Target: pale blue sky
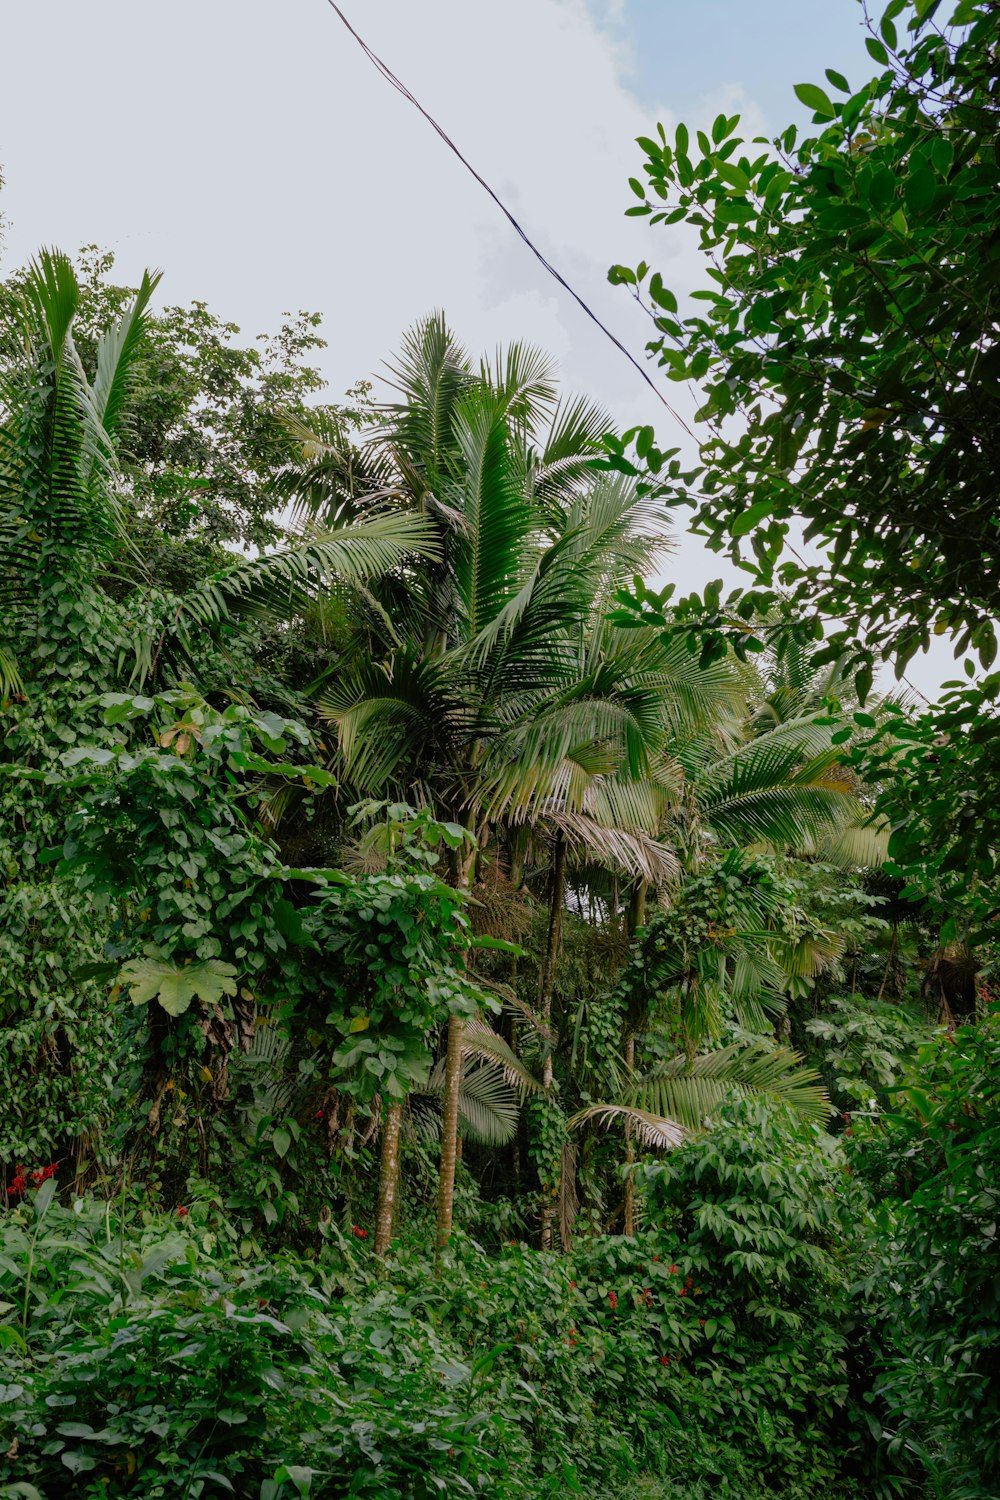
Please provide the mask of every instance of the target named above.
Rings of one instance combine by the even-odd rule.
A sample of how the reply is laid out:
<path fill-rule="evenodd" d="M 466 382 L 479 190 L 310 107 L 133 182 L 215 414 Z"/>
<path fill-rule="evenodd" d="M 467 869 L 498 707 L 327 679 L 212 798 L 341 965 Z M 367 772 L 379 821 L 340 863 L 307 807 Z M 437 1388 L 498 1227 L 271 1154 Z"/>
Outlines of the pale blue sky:
<path fill-rule="evenodd" d="M 874 69 L 864 47 L 861 6 L 854 0 L 625 0 L 618 31 L 628 43 L 632 59 L 630 82 L 638 98 L 651 109 L 664 103 L 693 126 L 704 99 L 726 85 L 739 86 L 756 105 L 773 134 L 804 113 L 792 93 L 793 83 L 824 81 L 824 69 L 832 67 L 859 85 Z"/>

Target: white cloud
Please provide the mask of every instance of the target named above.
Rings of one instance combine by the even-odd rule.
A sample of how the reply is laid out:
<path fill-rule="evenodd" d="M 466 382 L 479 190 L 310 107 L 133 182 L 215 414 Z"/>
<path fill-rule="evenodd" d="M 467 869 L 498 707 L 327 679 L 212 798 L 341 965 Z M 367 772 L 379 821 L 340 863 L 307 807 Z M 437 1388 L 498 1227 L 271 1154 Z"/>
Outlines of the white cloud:
<path fill-rule="evenodd" d="M 380 79 L 322 0 L 176 0 L 167 10 L 123 0 L 17 6 L 4 22 L 7 51 L 26 65 L 8 71 L 0 107 L 0 154 L 9 175 L 3 203 L 12 221 L 7 261 L 22 259 L 43 241 L 72 248 L 89 240 L 117 249 L 121 271 L 134 276 L 146 262 L 165 267 L 164 295 L 173 301 L 199 296 L 255 333 L 289 306 L 321 309 L 331 346 L 325 363 L 335 390 L 369 370 L 395 347 L 401 330 L 421 313 L 441 304 L 471 347 L 524 335 L 559 350 L 568 382 L 607 399 L 623 421 L 645 400 L 638 376 L 587 327 L 581 313 L 547 277 L 490 202 L 423 120 Z M 580 0 L 509 0 L 501 9 L 484 0 L 345 0 L 349 15 L 507 201 L 542 248 L 637 347 L 645 332 L 626 296 L 605 286 L 607 265 L 648 251 L 647 235 L 622 216 L 638 154 L 632 140 L 651 123 L 622 83 L 626 58 Z M 40 107 L 35 57 L 47 56 L 46 104 Z"/>
<path fill-rule="evenodd" d="M 334 397 L 393 353 L 403 330 L 420 315 L 443 306 L 460 338 L 475 352 L 521 336 L 558 356 L 565 386 L 602 400 L 619 423 L 653 422 L 662 445 L 686 441 L 637 374 L 536 262 L 492 203 L 414 110 L 380 78 L 322 0 L 175 0 L 167 7 L 126 0 L 49 0 L 9 7 L 3 21 L 7 66 L 0 102 L 0 156 L 8 181 L 0 202 L 11 222 L 6 263 L 22 262 L 42 243 L 73 249 L 92 241 L 117 251 L 121 275 L 136 278 L 146 264 L 165 268 L 162 296 L 177 303 L 200 297 L 251 335 L 274 327 L 285 309 L 321 310 L 329 345 L 322 362 Z M 543 251 L 637 355 L 648 337 L 646 320 L 623 290 L 607 286 L 608 264 L 650 259 L 679 290 L 701 279 L 692 242 L 622 217 L 641 158 L 633 139 L 656 122 L 628 90 L 628 50 L 579 0 L 343 0 L 348 15 L 500 194 Z M 686 592 L 726 569 L 721 561 L 688 538 L 668 570 Z M 722 86 L 714 97 L 719 109 L 747 105 L 740 90 Z M 689 416 L 694 404 L 685 390 L 663 382 L 671 403 Z M 593 0 L 610 24 L 621 0 Z"/>

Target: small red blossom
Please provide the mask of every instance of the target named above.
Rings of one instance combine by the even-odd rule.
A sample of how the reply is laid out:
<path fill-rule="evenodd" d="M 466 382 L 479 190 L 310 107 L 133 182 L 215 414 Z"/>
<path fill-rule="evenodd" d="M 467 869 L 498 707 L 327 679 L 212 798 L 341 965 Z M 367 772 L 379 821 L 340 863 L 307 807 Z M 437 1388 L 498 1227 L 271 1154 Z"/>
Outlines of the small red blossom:
<path fill-rule="evenodd" d="M 652 1258 L 653 1262 L 659 1262 L 661 1258 L 659 1254 L 655 1254 Z"/>
<path fill-rule="evenodd" d="M 359 1226 L 357 1225 L 352 1225 L 351 1234 L 358 1239 L 367 1239 L 367 1231 Z"/>
<path fill-rule="evenodd" d="M 189 1209 L 184 1206 L 177 1206 L 176 1212 L 179 1217 L 187 1217 L 189 1214 Z"/>
<path fill-rule="evenodd" d="M 661 1366 L 665 1367 L 669 1365 L 670 1361 L 668 1356 L 662 1355 L 659 1362 L 660 1362 Z"/>
<path fill-rule="evenodd" d="M 614 1310 L 618 1308 L 618 1296 L 615 1291 L 611 1291 L 608 1295 L 609 1306 Z"/>
<path fill-rule="evenodd" d="M 686 1278 L 684 1285 L 690 1289 L 693 1285 L 693 1277 L 690 1276 Z"/>
<path fill-rule="evenodd" d="M 699 1318 L 699 1326 L 705 1327 L 707 1319 L 703 1318 Z"/>
<path fill-rule="evenodd" d="M 577 1285 L 576 1280 L 570 1280 L 569 1285 L 571 1289 L 576 1289 Z"/>
<path fill-rule="evenodd" d="M 317 1121 L 322 1121 L 325 1117 L 324 1111 L 321 1109 L 316 1109 L 314 1117 Z"/>
<path fill-rule="evenodd" d="M 671 1263 L 668 1268 L 669 1274 L 674 1275 L 679 1274 L 679 1267 L 675 1263 Z"/>
<path fill-rule="evenodd" d="M 653 1305 L 653 1295 L 651 1289 L 647 1288 L 643 1290 L 643 1298 L 647 1307 Z"/>
<path fill-rule="evenodd" d="M 681 1288 L 679 1293 L 680 1297 L 687 1297 L 688 1293 L 687 1288 Z"/>
<path fill-rule="evenodd" d="M 23 1165 L 16 1166 L 14 1175 L 9 1186 L 6 1191 L 8 1197 L 14 1197 L 23 1196 L 27 1191 L 29 1186 L 38 1187 L 43 1183 L 56 1175 L 59 1163 L 52 1163 L 47 1166 L 35 1169 L 29 1173 L 27 1166 Z"/>

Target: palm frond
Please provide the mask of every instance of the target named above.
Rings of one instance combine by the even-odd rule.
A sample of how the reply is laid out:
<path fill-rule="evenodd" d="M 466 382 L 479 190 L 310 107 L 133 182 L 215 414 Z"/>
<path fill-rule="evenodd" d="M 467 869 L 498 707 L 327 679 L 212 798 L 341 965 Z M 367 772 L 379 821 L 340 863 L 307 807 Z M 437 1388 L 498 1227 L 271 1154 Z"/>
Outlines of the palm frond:
<path fill-rule="evenodd" d="M 455 341 L 441 313 L 437 312 L 418 324 L 405 336 L 400 354 L 389 368 L 391 382 L 404 398 L 402 403 L 384 407 L 380 438 L 405 454 L 423 477 L 433 484 L 438 476 L 448 473 L 453 467 L 454 441 L 452 423 L 455 404 L 470 385 L 472 377 L 467 354 Z"/>
<path fill-rule="evenodd" d="M 486 1146 L 501 1146 L 512 1139 L 517 1130 L 520 1108 L 518 1091 L 507 1081 L 503 1065 L 473 1058 L 463 1060 L 459 1094 L 459 1124 L 463 1134 Z M 440 1134 L 440 1101 L 444 1087 L 444 1059 L 432 1068 L 425 1084 L 413 1090 L 409 1099 L 413 1126 L 424 1139 L 437 1139 Z"/>
<path fill-rule="evenodd" d="M 672 1150 L 681 1144 L 688 1132 L 685 1127 L 673 1119 L 658 1115 L 635 1105 L 608 1103 L 599 1103 L 581 1110 L 567 1121 L 568 1130 L 576 1130 L 592 1122 L 607 1128 L 618 1121 L 631 1123 L 636 1141 L 650 1150 Z"/>
<path fill-rule="evenodd" d="M 852 822 L 820 834 L 816 850 L 818 857 L 825 862 L 845 868 L 858 867 L 871 869 L 880 867 L 887 858 L 891 827 L 885 819 L 867 819 L 862 821 Z"/>
<path fill-rule="evenodd" d="M 481 362 L 480 379 L 483 386 L 500 398 L 510 421 L 524 429 L 532 429 L 556 403 L 557 389 L 553 360 L 537 347 L 516 341 L 505 348 L 499 348 L 492 363 L 485 359 Z"/>
<path fill-rule="evenodd" d="M 588 814 L 555 811 L 546 814 L 545 821 L 562 832 L 571 858 L 575 863 L 595 865 L 647 883 L 655 889 L 671 885 L 680 878 L 681 868 L 675 854 L 668 846 L 640 832 L 632 832 L 613 825 L 608 826 Z"/>
<path fill-rule="evenodd" d="M 93 406 L 96 417 L 105 431 L 111 435 L 118 429 L 136 357 L 140 348 L 145 328 L 145 316 L 153 294 L 162 278 L 162 273 L 147 271 L 143 275 L 138 291 L 132 303 L 116 326 L 105 333 L 98 342 L 96 371 L 92 389 Z"/>
<path fill-rule="evenodd" d="M 463 1053 L 499 1065 L 507 1083 L 522 1092 L 540 1092 L 544 1088 L 504 1039 L 495 1032 L 479 1017 L 467 1021 L 463 1036 Z"/>
<path fill-rule="evenodd" d="M 690 1058 L 680 1056 L 661 1063 L 633 1082 L 625 1094 L 625 1102 L 673 1119 L 693 1130 L 704 1127 L 720 1104 L 730 1095 L 765 1098 L 777 1106 L 788 1107 L 807 1121 L 824 1124 L 830 1115 L 830 1102 L 815 1070 L 806 1066 L 796 1053 L 787 1048 L 743 1047 L 736 1044 Z"/>
<path fill-rule="evenodd" d="M 214 623 L 232 613 L 267 613 L 285 616 L 303 613 L 318 593 L 342 581 L 357 585 L 388 573 L 415 555 L 434 556 L 437 544 L 433 530 L 422 516 L 401 513 L 386 515 L 331 531 L 310 527 L 298 545 L 239 563 L 198 585 L 183 597 L 180 618 L 201 625 Z"/>
<path fill-rule="evenodd" d="M 0 697 L 11 697 L 23 690 L 23 684 L 19 674 L 15 656 L 4 646 L 0 644 Z"/>

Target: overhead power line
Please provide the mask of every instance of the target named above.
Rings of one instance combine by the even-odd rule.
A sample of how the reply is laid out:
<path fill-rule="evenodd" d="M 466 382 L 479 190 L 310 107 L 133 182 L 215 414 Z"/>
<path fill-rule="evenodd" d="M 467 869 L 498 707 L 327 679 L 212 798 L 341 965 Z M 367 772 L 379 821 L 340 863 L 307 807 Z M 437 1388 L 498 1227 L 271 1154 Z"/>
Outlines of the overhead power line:
<path fill-rule="evenodd" d="M 523 242 L 548 273 L 574 300 L 586 315 L 627 359 L 668 412 L 690 436 L 695 437 L 689 426 L 667 400 L 649 374 L 624 344 L 605 324 L 583 298 L 539 249 L 510 210 L 487 181 L 468 160 L 445 130 L 390 68 L 372 49 L 354 27 L 335 0 L 325 0 L 382 77 L 418 111 L 501 211 Z"/>

